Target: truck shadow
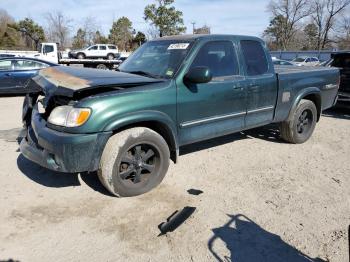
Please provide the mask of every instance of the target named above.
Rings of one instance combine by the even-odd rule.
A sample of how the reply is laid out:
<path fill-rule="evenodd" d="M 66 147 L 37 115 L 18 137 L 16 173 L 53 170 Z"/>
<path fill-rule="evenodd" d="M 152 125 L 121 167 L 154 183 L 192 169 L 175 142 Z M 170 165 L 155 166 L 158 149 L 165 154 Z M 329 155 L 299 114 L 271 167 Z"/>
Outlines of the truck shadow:
<path fill-rule="evenodd" d="M 280 236 L 267 231 L 245 216 L 240 214 L 236 215 L 228 215 L 229 219 L 228 222 L 221 227 L 212 229 L 214 234 L 208 242 L 208 248 L 216 261 L 226 261 L 243 262 L 258 261 L 281 262 L 286 262 L 290 261 L 297 262 L 324 262 L 326 261 L 319 258 L 312 258 L 308 256 L 282 240 Z M 221 256 L 217 250 L 219 244 L 224 244 L 230 253 L 230 256 Z"/>
<path fill-rule="evenodd" d="M 0 130 L 0 139 L 4 140 L 7 142 L 15 142 L 19 143 L 23 136 L 22 131 L 23 133 L 23 129 L 21 128 L 12 128 L 14 129 L 4 130 Z"/>
<path fill-rule="evenodd" d="M 242 133 L 248 137 L 253 138 L 261 139 L 269 142 L 280 143 L 284 144 L 286 142 L 280 138 L 280 133 L 279 126 L 276 124 L 272 124 L 261 127 L 244 131 Z"/>
<path fill-rule="evenodd" d="M 79 179 L 79 176 L 84 183 L 94 190 L 98 192 L 108 196 L 112 196 L 103 186 L 100 182 L 98 178 L 96 173 L 67 174 L 53 171 L 44 168 L 28 160 L 22 155 L 20 154 L 17 159 L 17 165 L 19 169 L 26 177 L 39 184 L 48 187 L 54 187 L 56 188 L 81 186 L 81 183 Z"/>
<path fill-rule="evenodd" d="M 180 150 L 180 155 L 184 155 L 200 151 L 219 146 L 241 140 L 246 139 L 253 139 L 255 138 L 264 140 L 269 142 L 280 143 L 285 143 L 280 137 L 280 132 L 278 126 L 275 124 L 271 124 L 266 126 L 228 135 L 199 142 L 181 147 Z"/>
<path fill-rule="evenodd" d="M 341 119 L 350 120 L 350 109 L 342 108 L 338 107 L 334 107 L 334 108 L 329 109 L 323 112 L 322 115 L 324 117 L 329 117 Z"/>

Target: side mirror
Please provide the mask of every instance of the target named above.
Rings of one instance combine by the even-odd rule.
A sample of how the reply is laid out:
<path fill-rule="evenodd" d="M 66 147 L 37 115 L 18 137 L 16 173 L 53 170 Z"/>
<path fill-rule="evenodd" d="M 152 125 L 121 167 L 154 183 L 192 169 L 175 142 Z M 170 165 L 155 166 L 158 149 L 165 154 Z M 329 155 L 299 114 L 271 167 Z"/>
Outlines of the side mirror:
<path fill-rule="evenodd" d="M 189 70 L 184 77 L 184 82 L 187 83 L 197 84 L 206 83 L 210 82 L 212 79 L 212 73 L 211 73 L 209 68 L 204 66 L 198 66 L 200 67 L 195 67 Z"/>

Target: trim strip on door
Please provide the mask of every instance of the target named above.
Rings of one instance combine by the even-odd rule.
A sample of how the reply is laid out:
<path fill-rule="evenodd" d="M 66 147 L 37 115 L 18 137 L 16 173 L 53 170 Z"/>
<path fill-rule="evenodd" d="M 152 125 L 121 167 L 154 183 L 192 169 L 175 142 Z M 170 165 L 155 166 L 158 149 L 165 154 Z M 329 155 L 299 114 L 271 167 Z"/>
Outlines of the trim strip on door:
<path fill-rule="evenodd" d="M 273 110 L 275 107 L 273 106 L 267 106 L 269 107 L 265 107 L 252 110 L 247 111 L 247 114 L 256 113 L 260 112 Z"/>
<path fill-rule="evenodd" d="M 191 121 L 185 122 L 180 124 L 180 127 L 183 128 L 199 125 L 222 120 L 246 115 L 246 112 L 238 112 L 240 113 L 235 113 L 223 115 L 207 118 Z"/>

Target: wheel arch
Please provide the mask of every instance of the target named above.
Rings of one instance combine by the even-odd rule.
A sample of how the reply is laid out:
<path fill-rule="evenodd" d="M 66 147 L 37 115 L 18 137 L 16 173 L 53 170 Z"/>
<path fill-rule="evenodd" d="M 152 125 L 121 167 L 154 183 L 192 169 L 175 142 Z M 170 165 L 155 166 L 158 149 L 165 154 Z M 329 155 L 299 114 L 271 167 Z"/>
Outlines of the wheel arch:
<path fill-rule="evenodd" d="M 111 131 L 115 134 L 124 130 L 136 127 L 145 127 L 150 129 L 156 132 L 162 136 L 167 143 L 169 147 L 171 159 L 174 163 L 178 163 L 179 148 L 178 144 L 176 126 L 169 116 L 161 112 L 147 111 L 142 112 L 134 113 L 118 119 L 112 122 L 105 127 L 104 131 Z"/>
<path fill-rule="evenodd" d="M 322 101 L 321 92 L 319 88 L 313 87 L 308 87 L 310 88 L 303 89 L 303 91 L 298 94 L 295 99 L 291 109 L 288 116 L 288 120 L 290 120 L 298 106 L 301 100 L 303 99 L 312 101 L 315 105 L 317 110 L 317 123 L 319 120 L 321 115 L 322 109 Z"/>
<path fill-rule="evenodd" d="M 79 51 L 76 56 L 77 57 L 81 54 L 85 57 L 86 57 L 86 53 L 82 51 Z"/>

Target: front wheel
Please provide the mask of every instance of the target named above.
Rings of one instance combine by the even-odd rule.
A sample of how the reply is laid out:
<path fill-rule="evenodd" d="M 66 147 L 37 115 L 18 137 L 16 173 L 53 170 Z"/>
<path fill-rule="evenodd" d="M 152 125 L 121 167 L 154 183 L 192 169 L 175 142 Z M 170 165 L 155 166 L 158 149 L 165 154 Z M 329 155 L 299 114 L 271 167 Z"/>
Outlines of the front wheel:
<path fill-rule="evenodd" d="M 290 121 L 282 122 L 280 126 L 281 137 L 286 141 L 295 144 L 300 144 L 306 142 L 311 136 L 315 128 L 317 119 L 317 110 L 315 105 L 312 101 L 303 99 L 299 104 L 292 117 Z"/>
<path fill-rule="evenodd" d="M 77 59 L 82 60 L 80 59 L 85 59 L 85 57 L 86 57 L 84 53 L 80 53 L 77 55 Z"/>
<path fill-rule="evenodd" d="M 168 146 L 164 138 L 157 133 L 150 129 L 138 127 L 126 130 L 116 134 L 109 139 L 103 152 L 98 173 L 99 178 L 103 185 L 114 195 L 120 197 L 127 197 L 139 195 L 148 192 L 160 184 L 168 170 L 169 164 L 170 154 Z"/>

